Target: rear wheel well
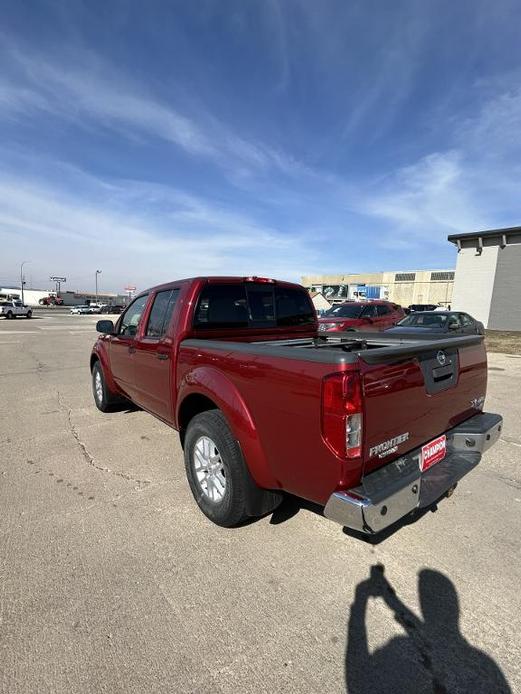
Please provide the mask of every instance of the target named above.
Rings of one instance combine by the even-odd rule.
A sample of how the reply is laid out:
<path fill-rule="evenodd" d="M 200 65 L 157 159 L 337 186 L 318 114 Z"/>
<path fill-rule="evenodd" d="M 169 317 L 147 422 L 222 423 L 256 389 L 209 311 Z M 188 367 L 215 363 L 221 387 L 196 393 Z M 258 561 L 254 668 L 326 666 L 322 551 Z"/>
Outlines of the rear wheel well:
<path fill-rule="evenodd" d="M 184 440 L 187 428 L 190 422 L 196 415 L 209 410 L 219 409 L 215 402 L 209 398 L 201 394 L 196 393 L 187 396 L 182 402 L 179 410 L 178 421 L 179 433 L 182 447 L 184 444 Z"/>
<path fill-rule="evenodd" d="M 98 360 L 99 362 L 99 357 L 94 354 L 92 354 L 90 360 L 90 368 L 91 372 L 92 372 L 94 365 Z"/>

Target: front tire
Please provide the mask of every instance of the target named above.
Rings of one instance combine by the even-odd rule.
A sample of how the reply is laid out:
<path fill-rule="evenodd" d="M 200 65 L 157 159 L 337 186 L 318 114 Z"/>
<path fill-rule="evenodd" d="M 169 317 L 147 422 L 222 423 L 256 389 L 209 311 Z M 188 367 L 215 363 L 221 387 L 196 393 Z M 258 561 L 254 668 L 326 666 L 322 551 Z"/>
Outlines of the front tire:
<path fill-rule="evenodd" d="M 189 422 L 184 442 L 184 455 L 187 478 L 193 495 L 197 504 L 206 517 L 216 524 L 223 527 L 234 527 L 251 516 L 260 515 L 263 511 L 272 510 L 275 496 L 271 492 L 260 489 L 253 480 L 243 458 L 239 445 L 235 439 L 222 412 L 218 410 L 208 410 L 197 415 Z M 277 495 L 275 506 L 281 500 Z"/>
<path fill-rule="evenodd" d="M 32 318 L 32 311 L 28 311 L 26 315 L 27 320 Z"/>
<path fill-rule="evenodd" d="M 103 413 L 110 411 L 112 407 L 120 401 L 120 399 L 109 391 L 103 371 L 102 367 L 99 361 L 96 361 L 92 369 L 92 387 L 94 400 L 97 408 Z"/>
<path fill-rule="evenodd" d="M 10 320 L 14 317 L 12 312 L 10 310 L 6 315 L 6 319 Z"/>

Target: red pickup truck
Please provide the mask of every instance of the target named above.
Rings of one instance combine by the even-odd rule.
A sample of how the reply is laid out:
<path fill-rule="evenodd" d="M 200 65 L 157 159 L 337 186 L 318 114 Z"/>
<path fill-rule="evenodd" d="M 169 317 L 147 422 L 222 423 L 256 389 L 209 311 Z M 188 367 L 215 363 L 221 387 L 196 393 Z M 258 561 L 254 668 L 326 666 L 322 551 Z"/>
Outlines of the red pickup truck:
<path fill-rule="evenodd" d="M 199 277 L 158 286 L 138 295 L 116 322 L 101 319 L 96 326 L 101 335 L 93 347 L 90 363 L 96 406 L 104 412 L 125 397 L 179 431 L 189 484 L 199 508 L 215 523 L 228 527 L 275 509 L 285 491 L 325 506 L 324 515 L 354 530 L 375 534 L 419 507 L 428 506 L 454 487 L 458 480 L 480 462 L 483 452 L 497 440 L 503 424 L 501 416 L 483 412 L 487 380 L 487 359 L 481 334 L 432 340 L 372 333 L 319 334 L 316 315 L 306 290 L 298 285 L 255 277 Z"/>

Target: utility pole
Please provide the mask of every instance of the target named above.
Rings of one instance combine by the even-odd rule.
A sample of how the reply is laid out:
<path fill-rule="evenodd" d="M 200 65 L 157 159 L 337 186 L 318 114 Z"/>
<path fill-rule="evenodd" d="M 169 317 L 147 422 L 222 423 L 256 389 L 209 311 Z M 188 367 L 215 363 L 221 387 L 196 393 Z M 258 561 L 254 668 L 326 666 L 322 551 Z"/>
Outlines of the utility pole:
<path fill-rule="evenodd" d="M 21 300 L 23 305 L 24 303 L 24 287 L 25 281 L 23 277 L 23 267 L 25 264 L 31 262 L 29 261 L 23 261 L 20 266 L 20 273 L 21 293 Z"/>
<path fill-rule="evenodd" d="M 96 305 L 98 305 L 98 275 L 101 274 L 102 271 L 100 270 L 96 270 L 95 276 L 96 294 Z"/>
<path fill-rule="evenodd" d="M 57 296 L 60 296 L 61 290 L 61 283 L 65 283 L 67 278 L 63 277 L 59 277 L 53 276 L 49 278 L 51 282 L 52 281 L 55 282 L 55 287 Z"/>

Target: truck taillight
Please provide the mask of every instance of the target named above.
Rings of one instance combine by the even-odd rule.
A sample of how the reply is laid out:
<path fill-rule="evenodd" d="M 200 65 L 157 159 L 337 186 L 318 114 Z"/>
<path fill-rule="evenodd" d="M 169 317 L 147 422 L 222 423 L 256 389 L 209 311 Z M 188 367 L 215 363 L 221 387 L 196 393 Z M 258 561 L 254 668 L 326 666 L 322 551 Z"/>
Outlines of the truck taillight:
<path fill-rule="evenodd" d="M 322 388 L 322 434 L 326 443 L 338 457 L 352 458 L 359 457 L 361 453 L 363 428 L 362 400 L 360 376 L 358 372 L 334 373 L 324 378 Z"/>

